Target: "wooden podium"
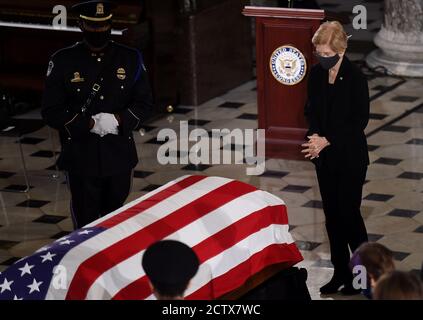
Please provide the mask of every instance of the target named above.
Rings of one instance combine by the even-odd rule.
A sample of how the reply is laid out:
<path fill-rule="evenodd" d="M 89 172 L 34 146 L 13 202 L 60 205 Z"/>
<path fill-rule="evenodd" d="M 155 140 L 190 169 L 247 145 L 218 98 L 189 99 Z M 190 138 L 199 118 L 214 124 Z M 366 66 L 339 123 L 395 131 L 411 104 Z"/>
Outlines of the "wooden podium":
<path fill-rule="evenodd" d="M 258 128 L 266 130 L 266 158 L 278 158 L 304 160 L 301 150 L 301 145 L 304 141 L 307 125 L 304 116 L 304 109 L 307 93 L 307 74 L 313 64 L 317 62 L 313 54 L 313 46 L 311 42 L 312 37 L 324 18 L 324 10 L 276 8 L 246 6 L 243 11 L 244 16 L 256 18 L 256 43 L 258 114 Z M 274 74 L 278 75 L 280 68 L 288 72 L 295 69 L 299 75 L 292 80 L 288 77 L 277 78 Z M 294 61 L 284 57 L 284 53 L 301 57 Z"/>

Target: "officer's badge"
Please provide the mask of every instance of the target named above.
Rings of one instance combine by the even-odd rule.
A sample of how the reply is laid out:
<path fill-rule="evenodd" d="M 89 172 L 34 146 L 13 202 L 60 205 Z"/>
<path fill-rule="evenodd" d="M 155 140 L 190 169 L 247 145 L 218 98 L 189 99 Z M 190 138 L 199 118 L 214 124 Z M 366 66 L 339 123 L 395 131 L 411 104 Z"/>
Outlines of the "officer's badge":
<path fill-rule="evenodd" d="M 117 78 L 121 80 L 127 79 L 126 78 L 126 72 L 124 68 L 119 68 L 117 71 Z"/>
<path fill-rule="evenodd" d="M 49 77 L 54 67 L 54 65 L 53 61 L 50 61 L 48 65 L 47 76 L 48 77 Z"/>
<path fill-rule="evenodd" d="M 83 77 L 82 79 L 79 72 L 75 72 L 74 74 L 74 78 L 72 79 L 71 80 L 72 83 L 76 83 L 83 82 L 85 81 Z"/>
<path fill-rule="evenodd" d="M 98 3 L 96 9 L 96 15 L 103 15 L 104 13 L 104 7 L 103 3 Z"/>

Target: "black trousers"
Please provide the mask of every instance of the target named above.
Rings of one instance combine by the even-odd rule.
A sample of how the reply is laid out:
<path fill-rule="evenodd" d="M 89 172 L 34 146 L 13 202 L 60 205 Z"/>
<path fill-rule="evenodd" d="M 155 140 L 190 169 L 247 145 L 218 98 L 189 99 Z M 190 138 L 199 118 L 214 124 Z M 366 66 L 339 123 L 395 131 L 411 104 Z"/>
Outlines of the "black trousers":
<path fill-rule="evenodd" d="M 112 212 L 118 208 L 122 207 L 130 192 L 132 177 L 132 171 L 130 172 L 124 172 L 118 175 L 106 177 L 98 177 L 82 176 L 77 174 L 67 173 L 67 179 L 71 194 L 71 209 L 72 217 L 75 229 L 79 229 L 105 215 Z"/>
<path fill-rule="evenodd" d="M 367 167 L 360 168 L 352 170 L 340 170 L 334 171 L 323 166 L 316 169 L 323 205 L 326 221 L 326 227 L 330 244 L 331 257 L 331 261 L 334 266 L 335 274 L 343 278 L 348 281 L 352 278 L 352 274 L 349 268 L 350 252 L 354 252 L 362 243 L 368 241 L 367 231 L 361 214 L 360 209 L 362 198 L 362 189 L 366 178 Z"/>

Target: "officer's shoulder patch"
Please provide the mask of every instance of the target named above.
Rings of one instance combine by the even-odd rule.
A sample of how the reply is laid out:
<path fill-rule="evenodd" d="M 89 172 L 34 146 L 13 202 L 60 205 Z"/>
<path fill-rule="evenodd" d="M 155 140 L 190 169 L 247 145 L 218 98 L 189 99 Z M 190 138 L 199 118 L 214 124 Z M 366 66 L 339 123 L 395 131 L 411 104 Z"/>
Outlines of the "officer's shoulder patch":
<path fill-rule="evenodd" d="M 50 76 L 52 71 L 54 67 L 54 62 L 51 60 L 50 60 L 48 65 L 47 76 L 48 77 Z"/>

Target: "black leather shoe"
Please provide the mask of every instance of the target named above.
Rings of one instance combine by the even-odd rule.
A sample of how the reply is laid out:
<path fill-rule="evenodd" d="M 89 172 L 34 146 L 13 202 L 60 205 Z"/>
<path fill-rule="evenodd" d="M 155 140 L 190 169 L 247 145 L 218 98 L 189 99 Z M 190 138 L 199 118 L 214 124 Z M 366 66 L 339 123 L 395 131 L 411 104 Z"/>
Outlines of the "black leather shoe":
<path fill-rule="evenodd" d="M 356 289 L 350 284 L 345 284 L 343 288 L 340 290 L 343 295 L 355 295 L 363 293 L 361 289 Z"/>
<path fill-rule="evenodd" d="M 331 280 L 326 284 L 320 288 L 320 293 L 323 294 L 332 294 L 337 293 L 339 289 L 344 283 L 343 279 L 339 278 L 340 277 L 333 276 Z"/>

